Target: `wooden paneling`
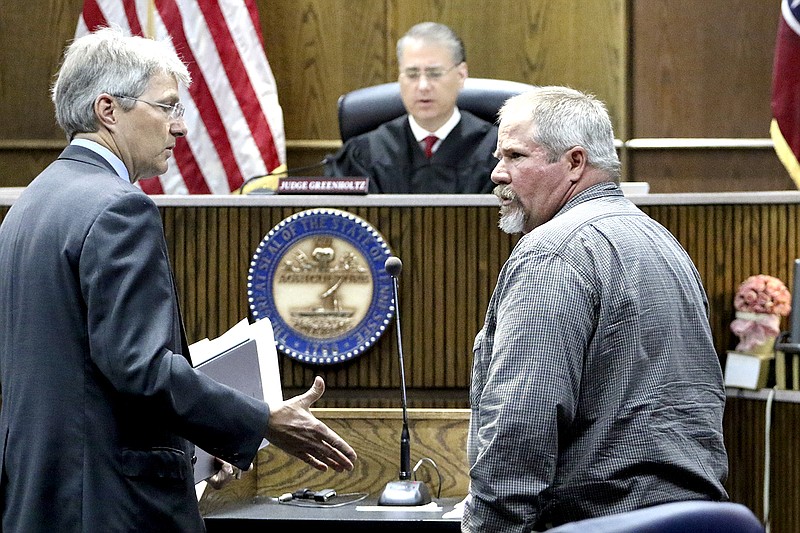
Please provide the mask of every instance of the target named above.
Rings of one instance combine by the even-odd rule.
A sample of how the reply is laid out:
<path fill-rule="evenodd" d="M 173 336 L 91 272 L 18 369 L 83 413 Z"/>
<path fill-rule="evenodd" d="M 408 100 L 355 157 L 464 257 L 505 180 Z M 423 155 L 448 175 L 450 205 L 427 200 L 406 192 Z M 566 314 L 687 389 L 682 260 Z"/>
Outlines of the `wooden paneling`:
<path fill-rule="evenodd" d="M 409 399 L 430 405 L 438 389 L 457 389 L 459 405 L 464 405 L 471 367 L 472 341 L 479 328 L 499 271 L 516 238 L 502 233 L 496 228 L 497 208 L 441 207 L 437 208 L 357 207 L 345 209 L 362 218 L 379 230 L 395 254 L 404 260 L 404 270 L 400 282 L 400 310 L 404 331 L 404 348 L 409 388 L 418 390 Z M 215 208 L 182 208 L 164 207 L 162 212 L 190 343 L 207 336 L 215 337 L 248 314 L 246 295 L 246 276 L 252 256 L 261 239 L 283 219 L 301 210 L 281 207 Z M 305 389 L 317 374 L 323 375 L 330 389 L 386 389 L 393 392 L 388 396 L 379 396 L 377 405 L 383 405 L 382 397 L 391 405 L 398 402 L 399 371 L 396 353 L 396 340 L 393 330 L 381 338 L 372 350 L 351 364 L 330 367 L 304 366 L 287 357 L 281 359 L 281 372 L 285 389 L 294 392 Z"/>
<path fill-rule="evenodd" d="M 61 148 L 53 148 L 54 143 L 52 142 L 42 143 L 35 147 L 14 147 L 6 149 L 0 148 L 0 183 L 2 187 L 20 187 L 28 185 L 33 179 L 39 173 L 57 158 L 66 143 L 64 140 Z"/>
<path fill-rule="evenodd" d="M 259 452 L 253 471 L 245 473 L 242 480 L 232 482 L 221 491 L 206 490 L 200 507 L 205 514 L 229 502 L 251 500 L 255 497 L 274 497 L 306 487 L 318 490 L 328 487 L 335 487 L 338 493 L 366 492 L 377 497 L 388 481 L 397 480 L 399 465 L 399 445 L 402 414 L 399 409 L 314 409 L 314 414 L 354 447 L 359 457 L 353 471 L 344 473 L 328 472 L 322 473 L 271 445 Z M 411 439 L 411 468 L 424 456 L 434 461 L 442 480 L 441 491 L 436 470 L 427 461 L 418 468 L 416 479 L 425 481 L 434 496 L 463 498 L 468 492 L 469 480 L 466 447 L 469 416 L 468 410 L 411 409 L 408 414 Z"/>
<path fill-rule="evenodd" d="M 631 33 L 631 97 L 632 137 L 728 137 L 761 138 L 769 136 L 771 80 L 773 53 L 781 2 L 765 2 L 761 0 L 632 0 Z"/>
<path fill-rule="evenodd" d="M 382 233 L 393 252 L 404 260 L 404 270 L 399 282 L 409 400 L 415 406 L 465 407 L 471 369 L 472 342 L 481 324 L 500 270 L 517 239 L 496 228 L 497 210 L 493 207 L 457 207 L 349 207 L 345 209 L 370 223 Z M 643 210 L 673 233 L 694 260 L 708 294 L 715 347 L 721 358 L 737 343 L 729 328 L 734 313 L 733 298 L 739 284 L 747 277 L 761 273 L 776 276 L 792 287 L 794 258 L 800 257 L 800 204 L 670 205 L 641 206 Z M 246 276 L 252 256 L 261 239 L 282 220 L 303 208 L 275 207 L 161 207 L 165 230 L 190 342 L 219 335 L 247 315 Z M 348 364 L 312 367 L 282 356 L 280 370 L 286 396 L 306 390 L 317 374 L 324 376 L 330 389 L 319 406 L 391 407 L 399 405 L 399 376 L 394 329 L 384 334 L 370 351 Z"/>
<path fill-rule="evenodd" d="M 691 149 L 641 150 L 627 151 L 627 162 L 629 175 L 636 177 L 636 181 L 644 181 L 650 183 L 650 193 L 759 191 L 782 190 L 796 189 L 795 185 L 771 148 L 765 149 Z"/>
<path fill-rule="evenodd" d="M 321 474 L 294 458 L 273 447 L 264 450 L 258 457 L 258 495 L 271 496 L 307 486 L 319 489 L 330 486 L 337 486 L 341 492 L 368 492 L 376 496 L 388 482 L 397 478 L 399 463 L 399 445 L 402 415 L 399 409 L 376 410 L 338 410 L 316 409 L 315 414 L 351 444 L 355 442 L 359 460 L 352 472 L 344 474 L 329 472 Z M 466 450 L 466 442 L 469 414 L 468 410 L 422 410 L 409 411 L 409 428 L 411 435 L 412 468 L 421 457 L 433 459 L 443 477 L 441 491 L 442 497 L 462 497 L 466 495 L 469 483 Z M 438 489 L 438 475 L 427 463 L 418 470 L 418 478 L 426 482 L 435 495 Z"/>
<path fill-rule="evenodd" d="M 766 401 L 729 397 L 726 404 L 723 432 L 729 456 L 729 475 L 726 485 L 732 500 L 746 505 L 761 518 L 764 513 L 763 501 L 765 440 L 766 432 Z M 800 531 L 800 510 L 798 488 L 800 484 L 800 460 L 798 453 L 800 443 L 800 403 L 774 402 L 772 410 L 770 442 L 770 505 L 771 531 L 775 533 L 789 533 Z"/>
<path fill-rule="evenodd" d="M 710 321 L 718 354 L 722 356 L 735 346 L 737 340 L 728 329 L 734 317 L 733 298 L 740 282 L 753 274 L 767 274 L 780 278 L 791 288 L 793 280 L 792 268 L 796 257 L 800 257 L 800 235 L 798 226 L 799 204 L 782 204 L 766 205 L 745 205 L 643 206 L 643 210 L 670 230 L 682 244 L 695 262 L 708 294 L 710 306 Z"/>
<path fill-rule="evenodd" d="M 404 262 L 400 296 L 410 400 L 420 407 L 466 407 L 472 339 L 479 327 L 498 274 L 515 240 L 496 229 L 496 207 L 359 207 L 346 209 L 374 225 Z M 759 273 L 771 274 L 792 287 L 794 258 L 800 257 L 800 203 L 772 204 L 648 205 L 641 208 L 673 233 L 694 260 L 709 296 L 711 325 L 716 349 L 722 358 L 737 341 L 729 331 L 736 288 L 748 276 Z M 245 276 L 251 255 L 262 238 L 274 225 L 300 209 L 281 207 L 161 207 L 165 228 L 190 340 L 217 335 L 246 315 Z M 393 332 L 385 334 L 373 349 L 351 363 L 336 368 L 307 367 L 282 356 L 280 369 L 286 397 L 305 390 L 316 373 L 326 378 L 328 390 L 318 406 L 399 407 L 396 343 Z M 762 506 L 765 404 L 748 399 L 728 398 L 723 429 L 730 458 L 730 475 L 726 484 L 733 500 L 747 505 L 760 515 Z M 772 530 L 778 533 L 800 531 L 800 508 L 796 494 L 800 473 L 796 458 L 800 431 L 800 403 L 775 403 L 772 426 Z M 356 447 L 365 462 L 351 477 L 336 475 L 335 487 L 345 490 L 374 490 L 395 474 L 385 465 L 394 465 L 397 425 L 367 418 L 357 421 L 337 415 L 325 420 Z M 235 497 L 270 496 L 305 485 L 319 488 L 333 481 L 270 448 L 259 455 L 258 470 L 230 487 Z M 415 457 L 428 456 L 449 465 L 443 494 L 452 495 L 462 490 L 465 472 L 459 471 L 461 464 L 445 457 L 463 457 L 465 421 L 451 416 L 451 425 L 413 421 Z M 0 205 L 0 220 L 9 209 Z"/>
<path fill-rule="evenodd" d="M 353 473 L 321 473 L 271 446 L 259 452 L 254 471 L 245 473 L 242 480 L 233 481 L 221 491 L 207 490 L 201 502 L 202 512 L 209 512 L 233 501 L 250 501 L 256 497 L 274 497 L 306 486 L 316 490 L 334 486 L 338 492 L 367 492 L 376 497 L 387 481 L 396 478 L 398 439 L 400 417 L 399 410 L 315 409 L 315 414 L 354 447 L 359 456 Z M 766 423 L 766 400 L 738 397 L 734 394 L 727 399 L 723 425 L 723 430 L 729 462 L 729 473 L 725 485 L 732 501 L 746 505 L 760 518 L 764 513 L 763 493 Z M 770 444 L 770 507 L 771 530 L 775 533 L 792 533 L 800 531 L 800 456 L 800 404 L 789 401 L 774 401 L 772 408 Z M 412 467 L 420 457 L 429 457 L 438 465 L 442 474 L 442 497 L 460 497 L 466 494 L 469 482 L 466 449 L 469 413 L 465 410 L 412 410 L 410 415 Z M 434 494 L 438 488 L 438 478 L 430 468 L 420 468 L 419 479 L 426 481 Z"/>
<path fill-rule="evenodd" d="M 393 251 L 405 262 L 399 285 L 408 385 L 416 405 L 431 405 L 464 406 L 469 381 L 472 342 L 481 325 L 499 271 L 517 239 L 496 229 L 497 212 L 495 207 L 353 207 L 345 209 L 368 221 L 381 232 Z M 709 296 L 711 324 L 716 348 L 721 357 L 736 344 L 728 326 L 733 318 L 733 297 L 739 284 L 750 275 L 761 273 L 777 276 L 791 287 L 793 261 L 800 256 L 800 206 L 796 204 L 741 204 L 733 205 L 644 205 L 642 209 L 667 227 L 683 245 L 696 264 Z M 302 209 L 279 207 L 214 208 L 166 208 L 162 209 L 190 341 L 219 334 L 246 315 L 246 271 L 258 243 L 278 222 Z M 332 391 L 327 400 L 333 405 L 396 406 L 399 398 L 394 392 L 399 384 L 394 331 L 384 334 L 372 350 L 352 363 L 330 367 L 307 366 L 282 357 L 281 372 L 285 389 L 295 394 L 310 385 L 316 373 L 324 376 Z M 353 395 L 344 391 L 372 389 L 376 395 Z"/>
<path fill-rule="evenodd" d="M 50 100 L 49 89 L 59 65 L 64 46 L 74 35 L 79 13 L 83 4 L 82 0 L 32 0 L 28 1 L 7 1 L 0 3 L 0 75 L 0 122 L 3 126 L 0 130 L 0 139 L 62 139 L 63 134 L 56 124 L 53 115 L 53 106 Z M 1 181 L 0 186 L 10 186 L 9 182 Z"/>
<path fill-rule="evenodd" d="M 625 0 L 567 0 L 544 2 L 537 0 L 448 0 L 436 2 L 418 0 L 414 2 L 397 1 L 393 3 L 393 30 L 398 37 L 415 23 L 430 20 L 441 22 L 453 28 L 464 41 L 471 76 L 506 79 L 540 85 L 567 85 L 594 93 L 607 102 L 617 131 L 624 132 L 625 116 L 625 75 L 627 55 Z M 495 29 L 489 29 L 490 21 L 504 21 Z M 586 31 L 586 20 L 591 20 L 591 31 Z"/>
<path fill-rule="evenodd" d="M 387 28 L 385 0 L 358 0 L 357 4 L 351 0 L 258 0 L 266 51 L 277 83 L 279 98 L 285 114 L 285 130 L 288 139 L 339 139 L 336 115 L 336 101 L 341 94 L 357 88 L 388 81 L 391 56 Z"/>

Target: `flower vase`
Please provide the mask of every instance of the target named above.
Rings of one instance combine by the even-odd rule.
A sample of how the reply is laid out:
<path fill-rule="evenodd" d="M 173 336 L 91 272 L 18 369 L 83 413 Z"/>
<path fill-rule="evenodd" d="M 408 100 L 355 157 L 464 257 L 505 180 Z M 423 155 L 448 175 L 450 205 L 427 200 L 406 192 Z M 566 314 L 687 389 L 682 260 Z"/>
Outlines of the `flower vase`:
<path fill-rule="evenodd" d="M 759 343 L 757 343 L 746 352 L 754 355 L 765 356 L 769 356 L 774 355 L 774 347 L 776 340 L 775 336 L 771 338 Z"/>
<path fill-rule="evenodd" d="M 780 316 L 773 314 L 736 311 L 734 320 L 731 325 L 731 330 L 738 336 L 740 340 L 736 348 L 737 352 L 762 356 L 769 356 L 774 355 L 774 347 L 777 336 L 779 334 Z"/>
<path fill-rule="evenodd" d="M 740 339 L 735 351 L 729 352 L 726 360 L 724 376 L 726 386 L 731 386 L 756 390 L 768 386 L 769 371 L 775 357 L 774 346 L 779 330 L 780 316 L 771 314 L 737 311 L 735 320 L 731 324 L 731 329 Z"/>
<path fill-rule="evenodd" d="M 767 275 L 759 274 L 747 278 L 739 287 L 734 298 L 735 317 L 730 326 L 731 331 L 740 339 L 734 351 L 729 351 L 725 362 L 725 385 L 730 386 L 757 389 L 766 387 L 769 379 L 770 369 L 775 367 L 776 385 L 780 374 L 785 382 L 785 359 L 775 352 L 775 343 L 780 331 L 781 317 L 788 316 L 791 310 L 791 296 L 787 288 L 779 279 Z"/>

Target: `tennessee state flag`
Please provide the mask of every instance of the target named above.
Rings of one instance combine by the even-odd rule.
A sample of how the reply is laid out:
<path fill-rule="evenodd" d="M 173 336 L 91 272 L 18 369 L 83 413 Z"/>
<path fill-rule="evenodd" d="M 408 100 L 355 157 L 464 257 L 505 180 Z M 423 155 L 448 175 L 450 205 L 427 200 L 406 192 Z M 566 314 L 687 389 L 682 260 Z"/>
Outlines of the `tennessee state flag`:
<path fill-rule="evenodd" d="M 159 39 L 169 36 L 173 47 L 189 69 L 193 84 L 188 90 L 181 88 L 181 100 L 187 108 L 184 116 L 189 132 L 187 136 L 178 140 L 168 172 L 162 176 L 139 181 L 142 189 L 149 194 L 226 194 L 237 190 L 248 178 L 267 174 L 285 163 L 285 140 L 282 110 L 278 101 L 276 86 L 266 55 L 255 0 L 85 0 L 76 31 L 76 38 L 102 26 L 116 25 L 133 34 Z"/>
<path fill-rule="evenodd" d="M 774 143 L 776 153 L 799 189 L 800 187 L 800 125 L 800 0 L 782 0 L 781 11 L 776 44 L 774 62 L 771 106 L 773 118 L 770 128 L 770 133 Z"/>

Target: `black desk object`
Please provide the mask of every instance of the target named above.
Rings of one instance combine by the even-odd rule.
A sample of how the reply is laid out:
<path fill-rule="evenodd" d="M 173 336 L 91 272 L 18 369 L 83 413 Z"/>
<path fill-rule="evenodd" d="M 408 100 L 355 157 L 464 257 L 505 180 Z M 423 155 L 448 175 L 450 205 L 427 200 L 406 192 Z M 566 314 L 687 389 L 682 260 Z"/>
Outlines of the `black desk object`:
<path fill-rule="evenodd" d="M 272 532 L 310 530 L 302 527 L 323 526 L 318 530 L 327 533 L 340 532 L 353 533 L 357 532 L 406 533 L 410 531 L 419 532 L 460 532 L 460 518 L 447 519 L 441 518 L 443 514 L 452 511 L 459 498 L 449 498 L 433 499 L 443 508 L 440 512 L 418 511 L 399 511 L 387 506 L 385 511 L 357 511 L 358 506 L 373 506 L 378 503 L 374 497 L 362 501 L 340 507 L 315 508 L 283 504 L 270 500 L 258 500 L 253 503 L 236 503 L 208 513 L 204 518 L 208 533 L 242 533 L 271 531 Z"/>

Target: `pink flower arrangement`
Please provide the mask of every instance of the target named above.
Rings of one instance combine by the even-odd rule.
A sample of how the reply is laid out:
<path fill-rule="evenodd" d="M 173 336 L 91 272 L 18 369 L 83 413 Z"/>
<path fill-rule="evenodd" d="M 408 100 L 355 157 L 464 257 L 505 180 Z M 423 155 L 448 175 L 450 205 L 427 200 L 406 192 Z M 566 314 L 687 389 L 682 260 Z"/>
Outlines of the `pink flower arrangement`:
<path fill-rule="evenodd" d="M 780 331 L 780 317 L 789 315 L 791 308 L 791 297 L 789 291 L 779 279 L 766 275 L 761 274 L 747 278 L 739 287 L 734 299 L 734 306 L 736 310 L 736 317 L 730 325 L 731 331 L 741 339 L 736 348 L 737 351 L 749 353 L 767 353 L 772 352 L 774 342 Z"/>
<path fill-rule="evenodd" d="M 781 280 L 771 276 L 760 274 L 747 278 L 739 287 L 734 299 L 734 307 L 738 311 L 769 314 L 783 316 L 789 316 L 791 309 L 791 294 Z"/>

